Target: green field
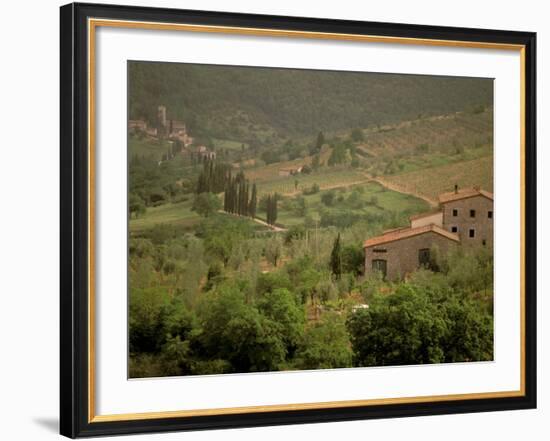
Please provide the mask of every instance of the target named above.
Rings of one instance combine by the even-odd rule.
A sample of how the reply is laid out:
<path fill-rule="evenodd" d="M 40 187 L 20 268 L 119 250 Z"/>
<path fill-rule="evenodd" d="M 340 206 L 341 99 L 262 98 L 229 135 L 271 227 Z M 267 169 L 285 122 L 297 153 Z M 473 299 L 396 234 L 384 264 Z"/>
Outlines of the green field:
<path fill-rule="evenodd" d="M 169 144 L 165 141 L 154 140 L 147 138 L 140 139 L 134 136 L 129 136 L 128 145 L 128 151 L 130 159 L 132 156 L 147 157 L 156 160 L 160 160 L 163 154 L 167 152 L 169 148 Z"/>
<path fill-rule="evenodd" d="M 242 150 L 242 146 L 244 145 L 246 150 L 247 147 L 248 149 L 248 144 L 243 142 L 225 139 L 221 139 L 213 138 L 212 142 L 216 150 L 224 149 L 231 150 Z"/>
<path fill-rule="evenodd" d="M 199 223 L 202 218 L 196 212 L 191 210 L 192 204 L 192 200 L 181 202 L 164 204 L 157 207 L 148 208 L 145 214 L 138 218 L 132 218 L 130 221 L 130 231 L 134 233 L 149 229 L 156 225 L 169 224 L 173 226 L 186 227 L 191 228 Z M 253 221 L 249 218 L 244 217 L 240 217 L 226 213 L 221 212 L 214 215 L 235 219 L 248 224 L 256 231 L 269 230 L 266 227 Z"/>
<path fill-rule="evenodd" d="M 360 171 L 351 169 L 321 169 L 321 171 L 309 174 L 299 174 L 294 176 L 280 177 L 271 180 L 258 182 L 258 190 L 259 194 L 269 193 L 290 194 L 295 194 L 299 193 L 315 184 L 319 185 L 321 190 L 332 188 L 343 187 L 360 183 L 365 182 L 370 178 Z M 296 186 L 296 180 L 298 183 L 297 188 Z"/>
<path fill-rule="evenodd" d="M 336 213 L 342 213 L 354 215 L 359 219 L 367 219 L 369 215 L 384 215 L 393 214 L 407 216 L 412 214 L 419 213 L 429 210 L 429 205 L 421 199 L 394 191 L 388 190 L 374 181 L 363 184 L 337 190 L 327 190 L 311 195 L 304 196 L 306 208 L 306 215 L 315 221 L 320 221 L 322 212 L 329 210 Z M 290 226 L 303 224 L 305 217 L 299 215 L 291 202 L 296 198 L 285 198 L 279 204 L 278 223 L 287 227 Z M 334 191 L 335 199 L 332 205 L 328 208 L 322 201 L 322 195 L 330 191 Z"/>
<path fill-rule="evenodd" d="M 403 168 L 394 174 L 397 175 L 425 169 L 470 161 L 490 156 L 492 155 L 492 148 L 486 147 L 480 147 L 482 148 L 466 149 L 459 154 L 452 155 L 446 154 L 448 153 L 437 152 L 420 155 L 416 155 L 408 157 L 402 160 Z"/>
<path fill-rule="evenodd" d="M 157 207 L 149 207 L 144 215 L 136 219 L 132 218 L 130 221 L 130 231 L 134 232 L 147 229 L 157 224 L 165 224 L 169 223 L 174 225 L 187 226 L 192 226 L 199 222 L 201 218 L 197 213 L 191 210 L 192 200 L 176 203 L 169 203 L 161 205 Z"/>

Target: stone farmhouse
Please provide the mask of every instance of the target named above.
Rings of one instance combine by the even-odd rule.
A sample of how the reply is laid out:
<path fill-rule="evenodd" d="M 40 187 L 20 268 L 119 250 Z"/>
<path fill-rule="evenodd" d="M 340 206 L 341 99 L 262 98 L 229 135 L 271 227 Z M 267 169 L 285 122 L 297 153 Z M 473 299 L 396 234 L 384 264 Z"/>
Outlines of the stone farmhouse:
<path fill-rule="evenodd" d="M 295 166 L 297 167 L 281 168 L 280 167 L 279 172 L 278 171 L 279 176 L 284 176 L 286 177 L 298 174 L 302 172 L 303 168 L 303 166 Z"/>
<path fill-rule="evenodd" d="M 388 280 L 394 280 L 407 274 L 423 266 L 429 267 L 431 260 L 430 251 L 436 246 L 443 254 L 457 246 L 492 246 L 493 240 L 493 194 L 477 187 L 458 190 L 456 184 L 453 192 L 441 194 L 439 198 L 440 210 L 410 217 L 410 226 L 385 231 L 382 235 L 370 238 L 364 242 L 365 262 L 365 275 L 380 271 Z"/>

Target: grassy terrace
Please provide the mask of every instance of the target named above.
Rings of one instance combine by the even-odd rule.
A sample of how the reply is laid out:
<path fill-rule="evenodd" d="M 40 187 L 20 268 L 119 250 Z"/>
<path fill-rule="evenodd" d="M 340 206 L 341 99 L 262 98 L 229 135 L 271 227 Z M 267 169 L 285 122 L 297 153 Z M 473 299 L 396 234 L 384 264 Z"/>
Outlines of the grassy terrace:
<path fill-rule="evenodd" d="M 200 217 L 196 212 L 191 211 L 192 201 L 190 198 L 188 201 L 164 204 L 157 207 L 152 207 L 148 208 L 145 214 L 137 219 L 133 218 L 130 221 L 130 231 L 138 231 L 150 228 L 156 224 L 164 224 L 168 223 L 180 226 L 192 226 L 200 221 Z"/>
<path fill-rule="evenodd" d="M 165 141 L 161 141 L 149 139 L 148 138 L 140 139 L 135 136 L 131 136 L 129 139 L 128 151 L 130 155 L 136 155 L 140 157 L 147 157 L 151 158 L 155 160 L 160 160 L 163 154 L 167 152 L 169 148 L 169 144 Z"/>
<path fill-rule="evenodd" d="M 409 191 L 420 194 L 424 196 L 436 199 L 439 194 L 445 192 L 452 191 L 455 183 L 462 187 L 469 187 L 477 185 L 488 191 L 493 191 L 493 156 L 491 155 L 468 161 L 453 163 L 444 165 L 392 176 L 384 176 L 384 180 L 401 188 L 405 191 Z"/>
<path fill-rule="evenodd" d="M 419 213 L 429 210 L 429 205 L 424 201 L 413 196 L 389 190 L 374 182 L 369 182 L 364 184 L 333 190 L 325 190 L 313 195 L 304 196 L 306 208 L 306 215 L 316 221 L 320 221 L 322 212 L 331 212 L 338 215 L 343 213 L 356 215 L 358 219 L 365 218 L 369 215 L 374 215 L 388 213 Z M 295 206 L 295 198 L 284 198 L 279 204 L 278 223 L 287 226 L 299 225 L 304 223 L 304 217 Z M 335 192 L 334 200 L 329 207 L 322 202 L 322 196 L 330 191 Z"/>
<path fill-rule="evenodd" d="M 186 227 L 190 228 L 196 225 L 203 219 L 196 212 L 191 210 L 192 204 L 192 199 L 187 201 L 174 203 L 168 203 L 155 207 L 148 208 L 145 214 L 138 218 L 132 218 L 130 221 L 130 231 L 136 233 L 149 229 L 155 225 L 166 224 L 181 227 Z M 267 230 L 267 228 L 247 218 L 236 216 L 220 212 L 212 216 L 225 216 L 245 222 L 249 223 L 253 229 L 258 231 Z"/>
<path fill-rule="evenodd" d="M 347 169 L 339 170 L 334 170 L 330 169 L 319 173 L 303 174 L 299 174 L 294 176 L 280 177 L 265 181 L 257 182 L 259 194 L 276 192 L 284 195 L 297 194 L 310 187 L 315 184 L 319 185 L 321 190 L 331 188 L 344 187 L 365 182 L 370 178 L 360 171 Z M 297 188 L 295 185 L 298 180 Z"/>

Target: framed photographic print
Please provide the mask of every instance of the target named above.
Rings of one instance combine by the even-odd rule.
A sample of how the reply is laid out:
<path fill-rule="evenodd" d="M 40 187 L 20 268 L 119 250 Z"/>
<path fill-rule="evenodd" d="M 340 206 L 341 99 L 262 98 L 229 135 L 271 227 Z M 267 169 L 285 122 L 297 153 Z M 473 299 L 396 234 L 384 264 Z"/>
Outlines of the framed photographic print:
<path fill-rule="evenodd" d="M 71 437 L 299 423 L 532 408 L 536 406 L 535 33 L 70 3 L 61 10 L 61 434 Z"/>

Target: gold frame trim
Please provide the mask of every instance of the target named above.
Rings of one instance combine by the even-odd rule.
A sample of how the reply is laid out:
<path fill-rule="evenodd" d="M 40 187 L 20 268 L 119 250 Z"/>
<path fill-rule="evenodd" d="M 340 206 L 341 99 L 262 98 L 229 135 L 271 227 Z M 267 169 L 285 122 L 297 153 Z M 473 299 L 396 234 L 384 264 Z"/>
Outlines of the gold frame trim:
<path fill-rule="evenodd" d="M 525 396 L 525 314 L 526 310 L 525 299 L 525 131 L 525 68 L 525 45 L 431 39 L 423 39 L 400 37 L 315 32 L 223 26 L 198 25 L 99 19 L 89 18 L 88 23 L 88 95 L 89 101 L 88 122 L 89 126 L 88 141 L 89 180 L 88 209 L 88 251 L 89 267 L 88 290 L 88 422 L 92 423 L 202 416 L 301 410 L 323 409 L 398 404 L 405 404 L 497 398 L 518 397 Z M 95 382 L 95 322 L 96 318 L 95 303 L 95 147 L 95 90 L 95 39 L 97 27 L 107 27 L 154 30 L 179 31 L 277 37 L 317 39 L 378 43 L 471 48 L 520 51 L 520 195 L 521 219 L 520 246 L 521 258 L 520 267 L 520 390 L 478 393 L 355 400 L 221 408 L 101 415 L 96 415 Z"/>

